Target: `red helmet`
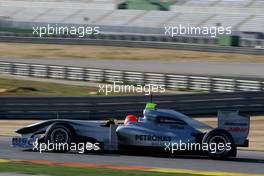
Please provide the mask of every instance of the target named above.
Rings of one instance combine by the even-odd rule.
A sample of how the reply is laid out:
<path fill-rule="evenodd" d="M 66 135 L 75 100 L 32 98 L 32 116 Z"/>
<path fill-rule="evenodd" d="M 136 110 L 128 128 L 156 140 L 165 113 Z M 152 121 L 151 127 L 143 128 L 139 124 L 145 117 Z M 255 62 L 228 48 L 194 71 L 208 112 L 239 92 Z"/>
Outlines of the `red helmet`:
<path fill-rule="evenodd" d="M 134 115 L 127 115 L 125 119 L 125 120 L 124 124 L 128 124 L 130 122 L 137 122 L 138 121 L 138 117 Z"/>

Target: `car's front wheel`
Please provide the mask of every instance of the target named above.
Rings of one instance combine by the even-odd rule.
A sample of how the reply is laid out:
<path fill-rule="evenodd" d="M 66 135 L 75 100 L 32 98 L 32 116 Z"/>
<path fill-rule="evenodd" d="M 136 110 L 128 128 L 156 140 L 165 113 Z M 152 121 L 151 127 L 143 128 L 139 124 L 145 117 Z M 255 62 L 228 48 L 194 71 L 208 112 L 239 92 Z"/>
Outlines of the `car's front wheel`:
<path fill-rule="evenodd" d="M 73 134 L 71 130 L 68 126 L 61 124 L 52 124 L 54 125 L 50 126 L 46 133 L 45 138 L 45 142 L 47 145 L 49 151 L 58 152 L 65 152 L 69 151 L 70 144 L 73 138 Z"/>

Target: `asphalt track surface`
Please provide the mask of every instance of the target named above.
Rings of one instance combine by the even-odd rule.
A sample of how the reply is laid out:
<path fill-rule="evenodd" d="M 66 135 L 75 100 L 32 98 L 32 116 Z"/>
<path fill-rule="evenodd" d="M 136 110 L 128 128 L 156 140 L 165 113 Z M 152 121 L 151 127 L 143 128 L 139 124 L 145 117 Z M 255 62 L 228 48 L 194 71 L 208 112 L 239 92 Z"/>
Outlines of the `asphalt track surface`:
<path fill-rule="evenodd" d="M 137 166 L 167 168 L 179 169 L 202 170 L 224 172 L 234 172 L 254 174 L 264 174 L 264 152 L 246 151 L 238 151 L 238 157 L 227 161 L 213 160 L 204 157 L 194 156 L 177 156 L 173 157 L 163 156 L 156 157 L 150 156 L 137 156 L 114 154 L 94 154 L 62 153 L 51 153 L 47 152 L 43 153 L 28 151 L 23 151 L 23 149 L 15 148 L 10 147 L 11 137 L 0 137 L 0 158 L 5 159 L 30 160 L 47 160 L 59 162 L 80 162 L 84 163 L 107 164 Z"/>
<path fill-rule="evenodd" d="M 42 64 L 69 66 L 81 67 L 96 68 L 106 69 L 123 70 L 146 72 L 170 73 L 175 74 L 196 75 L 207 76 L 239 77 L 244 78 L 264 78 L 264 62 L 256 63 L 258 62 L 240 62 L 218 61 L 186 61 L 182 60 L 176 61 L 143 61 L 121 60 L 112 60 L 84 59 L 29 59 L 7 58 L 0 58 L 0 61 L 29 63 Z"/>

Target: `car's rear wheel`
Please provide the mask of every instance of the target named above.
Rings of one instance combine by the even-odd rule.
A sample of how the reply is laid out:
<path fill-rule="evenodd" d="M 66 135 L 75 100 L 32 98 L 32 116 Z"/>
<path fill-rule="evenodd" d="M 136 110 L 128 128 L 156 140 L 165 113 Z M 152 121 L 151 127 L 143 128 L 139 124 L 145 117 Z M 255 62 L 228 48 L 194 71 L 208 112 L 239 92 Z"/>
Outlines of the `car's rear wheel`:
<path fill-rule="evenodd" d="M 49 127 L 45 136 L 45 142 L 49 148 L 47 149 L 55 152 L 65 152 L 69 151 L 70 144 L 72 141 L 73 137 L 73 133 L 71 129 L 66 125 L 60 124 L 53 124 L 53 125 Z"/>
<path fill-rule="evenodd" d="M 214 159 L 223 159 L 236 155 L 236 148 L 233 141 L 232 135 L 225 130 L 221 129 L 216 129 L 207 133 L 202 140 L 203 146 L 207 146 L 206 150 L 203 150 L 204 154 Z"/>

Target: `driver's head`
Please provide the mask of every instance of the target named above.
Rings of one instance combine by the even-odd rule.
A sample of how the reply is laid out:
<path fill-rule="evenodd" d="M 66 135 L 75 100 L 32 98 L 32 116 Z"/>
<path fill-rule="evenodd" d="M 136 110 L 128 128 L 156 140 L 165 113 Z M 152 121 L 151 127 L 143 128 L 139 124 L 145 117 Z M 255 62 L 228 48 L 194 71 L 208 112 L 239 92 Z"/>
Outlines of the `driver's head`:
<path fill-rule="evenodd" d="M 124 124 L 128 124 L 130 122 L 137 122 L 138 121 L 138 117 L 134 115 L 127 115 L 125 119 L 125 120 Z"/>

